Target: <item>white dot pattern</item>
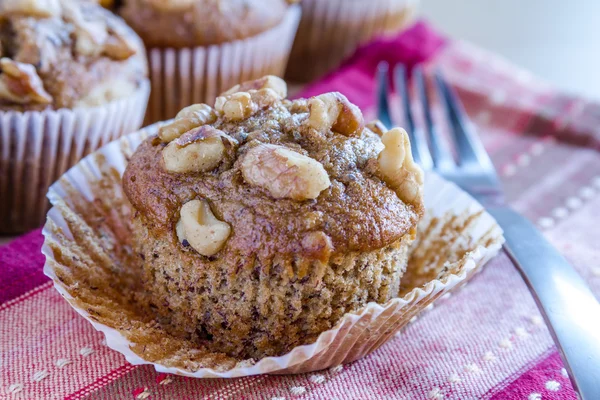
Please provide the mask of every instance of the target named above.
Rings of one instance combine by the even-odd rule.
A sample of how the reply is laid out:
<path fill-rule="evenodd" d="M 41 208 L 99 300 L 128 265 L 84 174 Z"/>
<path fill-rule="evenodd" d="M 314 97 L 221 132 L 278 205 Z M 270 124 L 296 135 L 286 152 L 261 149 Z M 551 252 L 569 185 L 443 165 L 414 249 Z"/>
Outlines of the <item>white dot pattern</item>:
<path fill-rule="evenodd" d="M 318 374 L 316 375 L 311 375 L 309 378 L 311 382 L 318 384 L 324 383 L 326 379 L 325 376 Z"/>
<path fill-rule="evenodd" d="M 17 383 L 15 384 L 11 384 L 8 388 L 7 390 L 9 394 L 14 394 L 18 393 L 22 391 L 24 387 L 23 384 Z"/>
<path fill-rule="evenodd" d="M 290 392 L 294 395 L 296 396 L 305 394 L 306 392 L 306 388 L 302 386 L 295 386 L 290 388 Z"/>
<path fill-rule="evenodd" d="M 541 394 L 539 393 L 532 393 L 528 396 L 528 400 L 541 400 L 542 398 Z"/>
<path fill-rule="evenodd" d="M 32 378 L 33 381 L 38 382 L 46 378 L 49 374 L 47 370 L 43 370 L 35 372 Z"/>
<path fill-rule="evenodd" d="M 547 390 L 554 391 L 558 391 L 560 388 L 560 383 L 554 380 L 550 380 L 545 383 L 545 387 Z"/>
<path fill-rule="evenodd" d="M 442 393 L 441 389 L 437 387 L 434 387 L 428 394 L 428 399 L 433 400 L 440 400 L 444 399 L 444 395 Z"/>
<path fill-rule="evenodd" d="M 543 217 L 545 218 L 540 218 L 538 221 L 538 225 L 543 228 L 545 229 L 553 227 L 555 223 L 553 219 L 548 217 Z"/>

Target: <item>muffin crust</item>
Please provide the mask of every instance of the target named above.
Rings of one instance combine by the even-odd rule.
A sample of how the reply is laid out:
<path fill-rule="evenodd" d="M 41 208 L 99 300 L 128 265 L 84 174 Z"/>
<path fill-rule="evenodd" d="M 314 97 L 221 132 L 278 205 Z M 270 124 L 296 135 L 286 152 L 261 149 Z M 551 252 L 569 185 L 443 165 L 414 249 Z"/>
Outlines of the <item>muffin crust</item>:
<path fill-rule="evenodd" d="M 338 92 L 307 99 L 285 100 L 285 85 L 279 78 L 269 77 L 236 86 L 218 98 L 214 108 L 197 104 L 181 111 L 176 119 L 140 145 L 128 163 L 123 179 L 123 188 L 135 211 L 135 250 L 144 263 L 143 281 L 150 305 L 162 325 L 177 336 L 201 342 L 237 358 L 257 358 L 285 353 L 295 346 L 313 341 L 321 332 L 332 327 L 344 313 L 356 311 L 370 301 L 384 302 L 397 295 L 417 223 L 423 214 L 422 174 L 398 139 L 407 135 L 398 129 L 382 133 L 375 124 L 366 129 L 360 111 Z M 386 160 L 392 156 L 401 162 L 397 165 Z"/>
<path fill-rule="evenodd" d="M 205 46 L 247 38 L 268 30 L 283 20 L 289 1 L 285 0 L 174 0 L 170 1 L 158 0 L 122 0 L 116 10 L 142 38 L 148 47 L 173 47 L 177 48 L 186 47 Z"/>

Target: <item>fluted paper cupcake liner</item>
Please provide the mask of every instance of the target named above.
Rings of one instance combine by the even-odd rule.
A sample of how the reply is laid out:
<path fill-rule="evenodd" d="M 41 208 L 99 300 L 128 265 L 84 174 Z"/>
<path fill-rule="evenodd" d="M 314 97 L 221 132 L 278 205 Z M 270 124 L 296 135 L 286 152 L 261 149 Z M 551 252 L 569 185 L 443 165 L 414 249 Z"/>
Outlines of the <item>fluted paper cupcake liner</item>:
<path fill-rule="evenodd" d="M 337 66 L 347 57 L 351 55 L 358 46 L 378 36 L 396 32 L 407 26 L 411 20 L 419 0 L 302 0 L 302 16 L 286 72 L 286 79 L 299 82 L 306 82 L 316 79 Z"/>
<path fill-rule="evenodd" d="M 139 144 L 150 134 L 156 132 L 156 125 L 111 143 L 80 162 L 51 187 L 48 196 L 53 205 L 43 232 L 45 238 L 43 253 L 47 256 L 44 271 L 54 282 L 54 286 L 75 310 L 106 336 L 107 346 L 123 354 L 131 364 L 153 364 L 157 371 L 200 378 L 225 378 L 264 374 L 300 373 L 318 370 L 357 360 L 378 348 L 436 299 L 465 282 L 499 251 L 503 242 L 502 232 L 492 217 L 471 197 L 454 185 L 431 173 L 426 176 L 425 193 L 427 216 L 421 225 L 399 296 L 384 304 L 370 303 L 358 312 L 346 314 L 333 329 L 323 332 L 314 343 L 296 347 L 288 354 L 256 360 L 236 360 L 221 354 L 212 353 L 201 345 L 172 337 L 135 301 L 139 283 L 137 254 L 132 254 L 130 224 L 132 210 L 121 189 L 121 178 L 129 158 Z"/>
<path fill-rule="evenodd" d="M 0 111 L 0 233 L 11 233 L 22 232 L 42 225 L 49 205 L 46 196 L 49 186 L 83 157 L 124 134 L 133 132 L 140 128 L 143 121 L 149 94 L 149 82 L 145 80 L 134 95 L 98 107 L 24 112 Z"/>
<path fill-rule="evenodd" d="M 202 103 L 212 104 L 220 93 L 243 81 L 256 79 L 268 74 L 283 76 L 300 17 L 300 6 L 291 6 L 280 24 L 264 32 L 246 39 L 215 45 L 190 48 L 148 48 L 148 57 L 152 87 L 149 106 L 145 122 L 148 124 L 173 118 L 179 110 L 191 104 Z"/>

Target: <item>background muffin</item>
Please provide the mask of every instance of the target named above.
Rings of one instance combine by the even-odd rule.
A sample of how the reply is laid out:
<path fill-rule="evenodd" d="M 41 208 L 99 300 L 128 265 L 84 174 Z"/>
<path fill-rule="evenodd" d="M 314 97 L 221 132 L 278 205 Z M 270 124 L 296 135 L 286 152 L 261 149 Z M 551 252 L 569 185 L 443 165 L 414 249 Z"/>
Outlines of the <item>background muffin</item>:
<path fill-rule="evenodd" d="M 205 343 L 213 349 L 241 359 L 283 354 L 298 345 L 313 341 L 319 333 L 332 327 L 344 313 L 356 311 L 370 301 L 385 302 L 396 295 L 406 265 L 408 248 L 414 237 L 416 225 L 422 214 L 422 172 L 412 161 L 407 134 L 398 128 L 385 133 L 374 124 L 365 129 L 361 112 L 339 93 L 328 93 L 315 98 L 287 101 L 285 83 L 274 76 L 238 85 L 218 98 L 214 108 L 198 104 L 182 110 L 173 122 L 161 128 L 158 135 L 142 143 L 129 162 L 123 178 L 125 192 L 135 210 L 135 248 L 144 264 L 144 283 L 151 308 L 155 310 L 160 322 L 176 335 Z"/>
<path fill-rule="evenodd" d="M 347 57 L 351 55 L 358 46 L 378 36 L 397 32 L 409 25 L 418 0 L 302 0 L 302 16 L 286 72 L 286 79 L 301 82 L 307 82 L 315 79 L 323 75 L 337 66 Z"/>
<path fill-rule="evenodd" d="M 290 7 L 291 0 L 181 0 L 173 1 L 151 0 L 124 0 L 117 3 L 116 11 L 140 34 L 148 49 L 152 83 L 152 91 L 147 123 L 173 118 L 180 109 L 194 103 L 213 102 L 217 94 L 241 81 L 258 78 L 266 74 L 283 75 L 298 23 L 300 10 L 297 6 Z"/>
<path fill-rule="evenodd" d="M 147 67 L 143 45 L 135 33 L 119 18 L 92 2 L 63 0 L 47 1 L 16 0 L 0 3 L 0 168 L 0 232 L 17 232 L 36 227 L 43 221 L 47 205 L 45 197 L 48 186 L 81 157 L 120 135 L 139 128 L 148 97 Z"/>

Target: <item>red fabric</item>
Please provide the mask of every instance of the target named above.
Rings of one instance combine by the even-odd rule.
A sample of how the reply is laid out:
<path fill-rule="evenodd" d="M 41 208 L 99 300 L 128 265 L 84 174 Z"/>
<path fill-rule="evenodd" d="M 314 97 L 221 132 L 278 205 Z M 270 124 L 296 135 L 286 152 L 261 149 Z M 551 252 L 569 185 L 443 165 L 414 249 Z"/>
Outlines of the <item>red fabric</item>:
<path fill-rule="evenodd" d="M 568 380 L 562 374 L 560 360 L 534 303 L 521 278 L 505 255 L 495 259 L 464 289 L 442 300 L 395 338 L 365 359 L 330 370 L 296 376 L 261 376 L 230 380 L 196 380 L 158 374 L 149 366 L 136 367 L 128 364 L 122 356 L 103 345 L 103 337 L 76 314 L 42 275 L 41 236 L 38 230 L 0 249 L 0 398 L 49 399 L 59 398 L 132 399 L 238 398 L 247 399 L 359 399 L 382 398 L 411 399 L 506 399 L 575 398 Z M 565 95 L 492 54 L 464 43 L 446 40 L 422 22 L 396 38 L 379 40 L 365 47 L 336 72 L 305 89 L 304 96 L 336 89 L 361 106 L 367 116 L 373 115 L 374 91 L 374 69 L 379 61 L 414 63 L 425 62 L 428 70 L 440 68 L 460 94 L 500 174 L 510 204 L 538 224 L 552 242 L 573 264 L 596 294 L 600 294 L 600 255 L 597 210 L 600 206 L 600 104 Z M 391 99 L 397 110 L 399 101 Z"/>
<path fill-rule="evenodd" d="M 491 397 L 492 400 L 514 399 L 549 400 L 575 400 L 578 398 L 573 390 L 560 390 L 565 386 L 570 387 L 571 385 L 567 373 L 557 352 L 554 352 L 527 371 L 505 388 Z"/>

